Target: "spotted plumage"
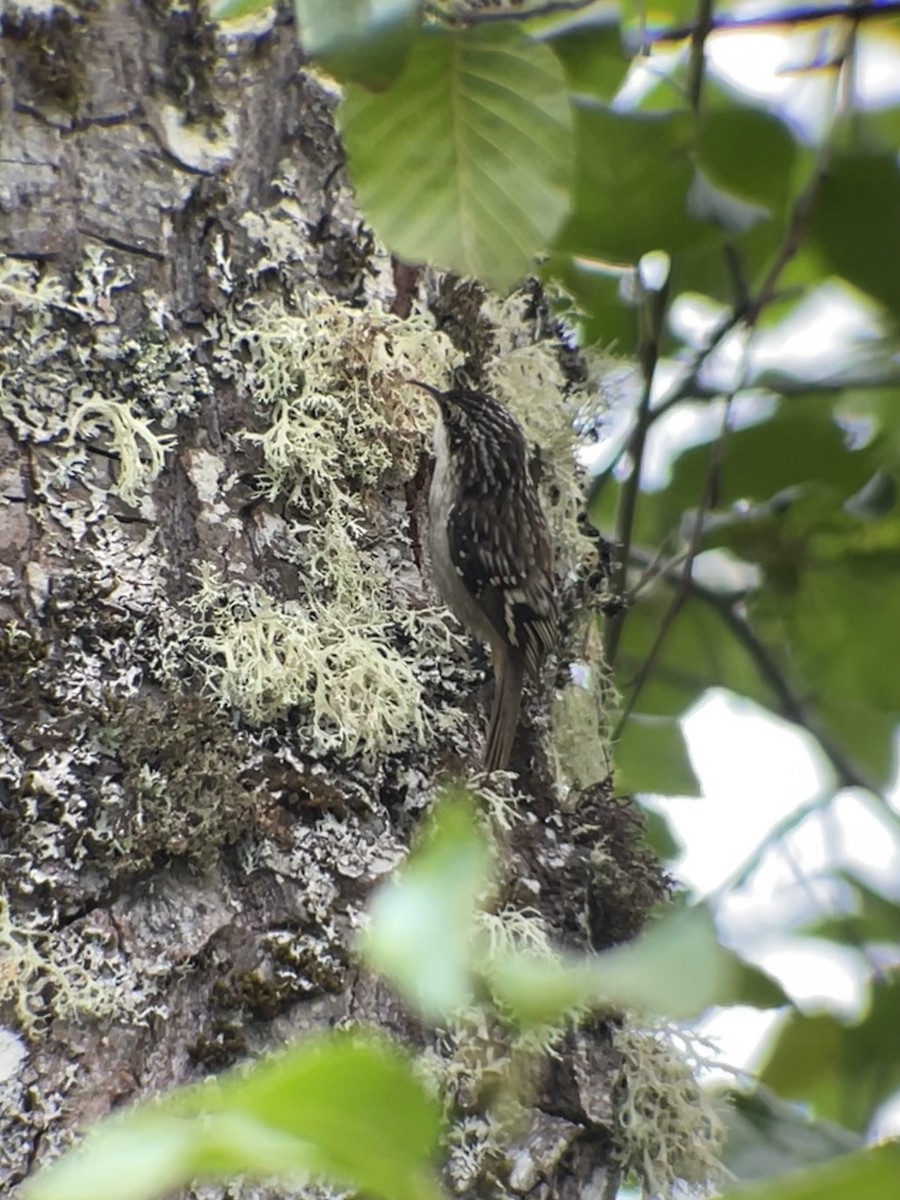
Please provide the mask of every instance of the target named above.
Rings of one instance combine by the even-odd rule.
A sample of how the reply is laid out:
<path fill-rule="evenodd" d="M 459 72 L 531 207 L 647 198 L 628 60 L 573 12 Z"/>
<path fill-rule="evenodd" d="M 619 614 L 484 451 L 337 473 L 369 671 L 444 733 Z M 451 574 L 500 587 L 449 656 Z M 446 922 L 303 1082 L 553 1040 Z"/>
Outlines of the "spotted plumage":
<path fill-rule="evenodd" d="M 494 705 L 486 744 L 485 765 L 489 770 L 507 766 L 517 723 L 524 669 L 538 680 L 542 661 L 555 642 L 557 612 L 549 532 L 529 466 L 528 449 L 522 429 L 508 411 L 491 397 L 461 388 L 442 393 L 420 383 L 437 401 L 441 413 L 435 429 L 435 468 L 429 499 L 432 565 L 440 596 L 471 631 L 491 644 L 496 685 Z"/>

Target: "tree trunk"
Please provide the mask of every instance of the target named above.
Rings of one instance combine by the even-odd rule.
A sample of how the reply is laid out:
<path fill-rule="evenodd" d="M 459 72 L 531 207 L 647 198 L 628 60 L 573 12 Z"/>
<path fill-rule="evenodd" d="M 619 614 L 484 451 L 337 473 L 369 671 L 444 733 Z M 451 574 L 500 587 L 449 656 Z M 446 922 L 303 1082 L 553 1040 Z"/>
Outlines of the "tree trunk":
<path fill-rule="evenodd" d="M 374 1022 L 433 1054 L 456 1082 L 447 1179 L 459 1194 L 583 1195 L 619 1170 L 613 1087 L 622 1070 L 607 1023 L 567 1033 L 557 1057 L 534 1074 L 523 1119 L 511 1134 L 489 1121 L 473 1053 L 485 1030 L 440 1039 L 423 1031 L 385 987 L 352 963 L 352 934 L 373 885 L 399 861 L 439 776 L 473 767 L 482 735 L 484 663 L 435 609 L 421 554 L 422 466 L 429 415 L 401 386 L 410 372 L 438 383 L 462 360 L 477 374 L 504 352 L 538 347 L 564 384 L 567 367 L 535 292 L 504 308 L 478 288 L 398 266 L 361 224 L 345 180 L 329 88 L 304 72 L 293 25 L 270 18 L 228 34 L 209 24 L 201 4 L 105 2 L 4 11 L 0 205 L 0 671 L 0 1186 L 13 1187 L 109 1110 L 341 1020 Z M 509 834 L 505 905 L 536 912 L 552 937 L 572 945 L 606 945 L 630 936 L 665 888 L 631 810 L 597 781 L 573 811 L 560 810 L 533 727 L 516 750 L 527 800 Z"/>

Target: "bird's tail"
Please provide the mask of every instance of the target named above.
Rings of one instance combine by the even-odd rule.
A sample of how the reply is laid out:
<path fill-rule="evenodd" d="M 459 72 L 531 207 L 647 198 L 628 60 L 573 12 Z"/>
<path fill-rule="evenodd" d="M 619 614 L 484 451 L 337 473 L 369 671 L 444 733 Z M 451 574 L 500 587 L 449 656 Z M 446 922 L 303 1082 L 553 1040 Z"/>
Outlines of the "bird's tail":
<path fill-rule="evenodd" d="M 504 769 L 508 766 L 517 729 L 525 666 L 524 656 L 518 653 L 508 652 L 501 657 L 495 654 L 494 664 L 495 672 L 495 684 L 492 708 L 487 734 L 484 756 L 484 768 L 487 772 Z"/>

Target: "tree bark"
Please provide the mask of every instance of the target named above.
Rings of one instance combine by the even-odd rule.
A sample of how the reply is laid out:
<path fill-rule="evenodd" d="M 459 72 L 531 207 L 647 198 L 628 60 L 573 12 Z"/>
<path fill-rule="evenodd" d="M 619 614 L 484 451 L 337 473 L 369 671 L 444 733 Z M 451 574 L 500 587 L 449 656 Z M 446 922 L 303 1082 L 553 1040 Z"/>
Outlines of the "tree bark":
<path fill-rule="evenodd" d="M 272 345 L 312 312 L 322 335 L 400 354 L 403 318 L 425 309 L 440 355 L 479 367 L 498 347 L 498 310 L 480 289 L 394 265 L 354 211 L 333 119 L 334 93 L 304 69 L 293 25 L 269 18 L 225 34 L 207 22 L 203 4 L 107 2 L 4 10 L 0 144 L 0 708 L 0 1186 L 13 1189 L 93 1121 L 115 1108 L 341 1020 L 374 1022 L 448 1063 L 457 1049 L 421 1028 L 386 987 L 352 962 L 352 934 L 373 885 L 399 861 L 438 776 L 474 765 L 483 725 L 483 665 L 460 638 L 444 642 L 420 552 L 422 420 L 392 410 L 383 430 L 365 438 L 387 456 L 332 463 L 354 505 L 350 540 L 386 617 L 363 649 L 394 716 L 364 713 L 350 736 L 356 697 L 334 698 L 355 665 L 349 650 L 336 682 L 323 672 L 296 696 L 291 683 L 304 664 L 271 652 L 285 670 L 279 685 L 229 673 L 226 658 L 264 629 L 264 599 L 284 629 L 323 595 L 363 586 L 308 549 L 328 519 L 328 486 L 273 473 L 274 447 L 264 440 L 279 412 L 258 402 L 279 367 Z M 572 812 L 559 807 L 536 738 L 524 738 L 516 761 L 529 802 L 509 834 L 506 904 L 537 911 L 553 937 L 573 946 L 606 945 L 630 936 L 666 889 L 632 811 L 597 783 Z M 459 1194 L 586 1195 L 617 1176 L 613 1088 L 621 1069 L 606 1022 L 568 1033 L 550 1067 L 537 1067 L 518 1131 L 501 1137 L 474 1085 L 455 1094 L 447 1179 Z M 543 340 L 550 326 L 537 302 L 519 307 L 515 339 Z"/>

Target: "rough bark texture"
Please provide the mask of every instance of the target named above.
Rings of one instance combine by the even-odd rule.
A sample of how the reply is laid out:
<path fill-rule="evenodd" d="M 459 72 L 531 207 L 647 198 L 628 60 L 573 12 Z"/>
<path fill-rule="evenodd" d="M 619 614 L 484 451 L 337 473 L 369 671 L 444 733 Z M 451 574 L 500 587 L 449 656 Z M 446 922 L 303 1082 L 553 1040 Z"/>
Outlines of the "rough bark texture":
<path fill-rule="evenodd" d="M 339 339 L 332 376 L 352 396 L 354 378 L 393 394 L 374 357 L 402 359 L 405 317 L 419 304 L 418 353 L 477 369 L 505 348 L 536 345 L 548 331 L 538 303 L 521 300 L 506 326 L 478 288 L 395 268 L 353 211 L 333 121 L 334 95 L 304 71 L 293 27 L 280 21 L 226 37 L 205 21 L 201 4 L 105 2 L 4 11 L 0 97 L 0 356 L 0 1107 L 0 1188 L 10 1189 L 111 1108 L 230 1064 L 309 1030 L 349 1019 L 373 1022 L 470 1070 L 457 1070 L 448 1180 L 460 1194 L 599 1195 L 616 1174 L 615 1086 L 622 1063 L 604 1023 L 567 1034 L 553 1063 L 535 1069 L 524 1123 L 508 1137 L 489 1123 L 472 1050 L 425 1033 L 386 988 L 350 962 L 352 931 L 374 883 L 398 862 L 441 771 L 471 767 L 481 740 L 483 665 L 461 639 L 444 637 L 418 552 L 424 418 L 395 408 L 329 469 L 342 475 L 352 557 L 358 550 L 380 622 L 358 652 L 338 638 L 308 651 L 340 659 L 295 696 L 287 651 L 247 649 L 271 604 L 281 632 L 321 596 L 361 618 L 342 591 L 364 588 L 335 546 L 314 543 L 335 500 L 311 469 L 294 489 L 265 436 L 287 395 L 273 381 L 304 316 L 318 314 L 320 340 Z M 538 912 L 551 936 L 574 946 L 607 945 L 633 935 L 664 888 L 630 809 L 598 783 L 562 810 L 534 736 L 516 751 L 527 801 L 508 835 L 506 904 Z M 345 680 L 366 655 L 370 674 L 344 697 Z M 276 661 L 286 669 L 279 684 L 251 676 Z M 221 665 L 230 652 L 244 655 L 240 680 Z M 331 612 L 323 608 L 305 636 L 318 637 Z M 377 713 L 360 708 L 360 695 L 381 697 Z M 294 364 L 293 385 L 301 391 L 311 375 Z M 488 1058 L 502 1061 L 502 1032 Z"/>

